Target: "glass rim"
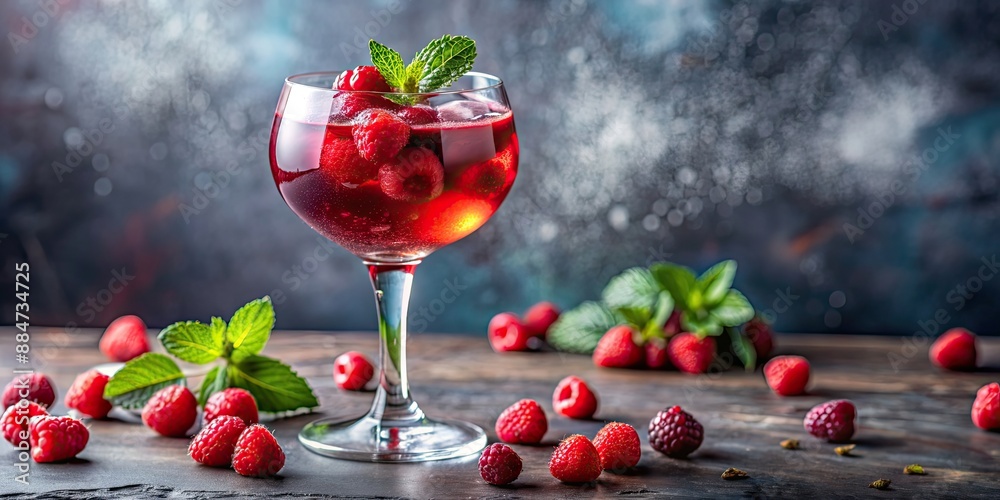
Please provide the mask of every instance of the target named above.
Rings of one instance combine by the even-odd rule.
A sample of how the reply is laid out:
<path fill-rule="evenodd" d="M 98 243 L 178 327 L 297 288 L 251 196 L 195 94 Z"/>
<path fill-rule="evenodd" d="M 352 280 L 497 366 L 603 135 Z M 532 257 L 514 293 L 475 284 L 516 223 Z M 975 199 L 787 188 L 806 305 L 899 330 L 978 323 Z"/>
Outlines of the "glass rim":
<path fill-rule="evenodd" d="M 503 86 L 503 82 L 499 77 L 487 73 L 472 71 L 463 74 L 462 77 L 472 76 L 485 78 L 496 82 L 489 85 L 465 89 L 455 89 L 430 92 L 416 93 L 392 92 L 365 91 L 353 90 L 341 90 L 313 85 L 297 81 L 304 78 L 314 76 L 339 76 L 343 71 L 319 71 L 317 72 L 310 72 L 291 75 L 285 78 L 284 82 L 286 86 L 295 87 L 299 87 L 314 91 L 334 93 L 360 93 L 380 95 L 418 96 L 423 97 L 467 93 L 499 88 Z"/>

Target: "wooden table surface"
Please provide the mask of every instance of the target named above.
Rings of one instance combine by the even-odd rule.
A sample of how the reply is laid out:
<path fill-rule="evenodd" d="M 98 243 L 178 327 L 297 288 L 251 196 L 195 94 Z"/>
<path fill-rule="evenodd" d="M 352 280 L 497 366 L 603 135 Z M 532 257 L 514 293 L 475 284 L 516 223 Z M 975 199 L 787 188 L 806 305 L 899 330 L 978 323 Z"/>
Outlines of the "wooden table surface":
<path fill-rule="evenodd" d="M 805 355 L 813 365 L 812 391 L 807 397 L 781 398 L 770 393 L 759 371 L 750 375 L 739 369 L 695 377 L 674 372 L 597 369 L 588 357 L 553 353 L 492 354 L 483 336 L 420 335 L 411 339 L 409 365 L 414 394 L 429 415 L 468 419 L 487 429 L 492 443 L 495 418 L 508 405 L 524 397 L 537 399 L 548 412 L 550 429 L 542 446 L 514 446 L 524 461 L 524 470 L 516 483 L 504 488 L 487 485 L 478 475 L 477 456 L 447 461 L 403 465 L 360 463 L 320 457 L 302 448 L 296 440 L 298 430 L 317 415 L 305 415 L 269 423 L 288 457 L 278 479 L 246 479 L 232 471 L 199 466 L 186 456 L 187 439 L 161 438 L 141 425 L 118 420 L 90 421 L 91 441 L 75 462 L 62 464 L 31 464 L 29 487 L 14 482 L 16 452 L 5 450 L 0 498 L 77 498 L 452 498 L 673 497 L 903 497 L 1000 498 L 1000 434 L 980 431 L 972 426 L 969 413 L 977 388 L 1000 377 L 996 368 L 976 373 L 940 373 L 928 364 L 925 347 L 914 354 L 896 337 L 779 336 L 778 352 Z M 337 391 L 330 376 L 334 355 L 352 349 L 374 354 L 377 342 L 375 333 L 329 333 L 276 331 L 264 352 L 286 361 L 311 382 L 320 399 L 322 416 L 361 414 L 374 394 Z M 553 446 L 565 435 L 578 432 L 592 437 L 605 421 L 621 420 L 637 427 L 644 445 L 639 467 L 623 476 L 605 472 L 594 485 L 563 485 L 549 475 L 546 465 Z M 99 331 L 83 331 L 70 336 L 38 328 L 31 343 L 36 360 L 46 353 L 53 361 L 35 368 L 54 377 L 61 398 L 54 413 L 65 414 L 61 399 L 75 375 L 104 360 L 96 348 Z M 705 441 L 699 450 L 684 460 L 667 458 L 648 447 L 645 430 L 651 417 L 664 406 L 680 404 L 705 426 Z M 802 417 L 815 403 L 838 398 L 853 399 L 860 411 L 855 457 L 836 456 L 834 446 L 808 437 L 802 427 Z M 553 415 L 550 398 L 556 383 L 569 373 L 582 376 L 598 391 L 601 405 L 595 421 L 574 421 Z M 13 366 L 13 328 L 0 329 L 0 368 L 7 374 Z M 1000 339 L 981 339 L 981 358 L 1000 364 Z M 748 480 L 725 482 L 719 475 L 730 466 L 748 471 Z M 879 478 L 892 479 L 892 491 L 871 490 L 866 485 Z M 912 463 L 924 465 L 927 476 L 902 475 L 903 467 Z M 785 438 L 800 438 L 804 449 L 789 451 L 778 446 Z M 897 352 L 905 362 L 893 368 L 887 355 Z"/>

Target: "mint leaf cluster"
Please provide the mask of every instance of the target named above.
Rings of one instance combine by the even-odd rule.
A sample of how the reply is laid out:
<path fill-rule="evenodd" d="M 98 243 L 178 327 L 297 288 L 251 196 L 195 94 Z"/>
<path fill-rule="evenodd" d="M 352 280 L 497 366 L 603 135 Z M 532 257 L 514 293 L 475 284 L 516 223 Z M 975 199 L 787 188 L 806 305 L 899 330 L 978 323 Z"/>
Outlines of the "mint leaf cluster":
<path fill-rule="evenodd" d="M 178 359 L 200 365 L 219 363 L 206 376 L 197 394 L 199 403 L 204 405 L 210 395 L 229 387 L 243 388 L 253 395 L 260 411 L 276 413 L 318 407 L 318 401 L 306 380 L 299 376 L 288 366 L 275 359 L 260 355 L 268 340 L 274 324 L 274 309 L 269 297 L 264 296 L 247 304 L 235 312 L 228 323 L 219 317 L 212 317 L 208 324 L 197 321 L 177 322 L 162 330 L 158 337 L 167 352 Z M 172 384 L 186 385 L 186 378 L 172 357 L 157 353 L 148 353 L 130 361 L 110 379 L 105 389 L 104 398 L 127 409 L 140 409 L 157 390 Z"/>
<path fill-rule="evenodd" d="M 585 302 L 579 306 L 562 314 L 559 319 L 550 329 L 547 339 L 556 349 L 583 354 L 591 354 L 602 336 L 612 327 L 625 324 L 630 325 L 640 332 L 642 341 L 665 337 L 664 326 L 674 312 L 678 312 L 682 330 L 701 336 L 718 336 L 728 331 L 734 352 L 749 369 L 757 362 L 752 343 L 737 327 L 753 318 L 754 309 L 743 294 L 732 288 L 737 266 L 735 261 L 726 259 L 697 276 L 690 268 L 667 262 L 655 263 L 648 268 L 638 267 L 631 268 L 612 278 L 602 292 L 601 302 Z"/>
<path fill-rule="evenodd" d="M 394 91 L 402 93 L 423 93 L 430 92 L 449 86 L 472 68 L 477 53 L 475 43 L 470 37 L 446 35 L 431 42 L 416 54 L 408 65 L 404 64 L 402 57 L 398 52 L 372 39 L 369 44 L 372 63 Z M 400 104 L 411 104 L 416 101 L 413 96 L 387 94 L 383 96 Z"/>

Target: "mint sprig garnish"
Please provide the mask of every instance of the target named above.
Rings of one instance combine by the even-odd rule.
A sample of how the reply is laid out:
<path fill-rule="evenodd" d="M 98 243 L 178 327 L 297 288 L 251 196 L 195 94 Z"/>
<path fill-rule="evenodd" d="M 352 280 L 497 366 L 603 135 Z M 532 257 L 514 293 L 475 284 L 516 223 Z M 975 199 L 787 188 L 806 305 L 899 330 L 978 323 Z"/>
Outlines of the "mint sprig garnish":
<path fill-rule="evenodd" d="M 676 309 L 679 313 L 683 330 L 702 336 L 717 336 L 729 331 L 734 352 L 748 369 L 752 369 L 756 361 L 752 343 L 740 329 L 734 328 L 750 320 L 754 314 L 753 308 L 743 294 L 732 288 L 737 266 L 734 260 L 726 260 L 711 267 L 699 276 L 686 267 L 667 262 L 655 263 L 647 269 L 639 267 L 631 268 L 612 278 L 602 292 L 602 303 L 586 302 L 562 315 L 549 331 L 548 339 L 555 348 L 571 352 L 591 353 L 604 333 L 613 326 L 629 324 L 639 331 L 643 342 L 656 338 L 665 338 L 664 325 Z"/>
<path fill-rule="evenodd" d="M 260 411 L 276 413 L 318 407 L 318 401 L 306 380 L 299 376 L 288 366 L 275 359 L 260 355 L 268 340 L 274 324 L 274 311 L 270 298 L 266 296 L 246 304 L 234 313 L 228 324 L 220 317 L 213 317 L 209 324 L 193 321 L 177 322 L 162 330 L 158 337 L 167 352 L 180 360 L 202 365 L 221 361 L 207 374 L 198 391 L 198 402 L 203 405 L 210 395 L 229 387 L 239 387 L 247 390 L 254 396 Z M 186 384 L 186 379 L 177 364 L 168 356 L 156 353 L 149 353 L 130 361 L 112 377 L 105 389 L 104 397 L 113 403 L 130 409 L 141 408 L 156 391 L 170 384 Z"/>
<path fill-rule="evenodd" d="M 432 41 L 417 53 L 408 65 L 404 65 L 403 59 L 398 52 L 372 39 L 369 44 L 372 63 L 394 91 L 406 94 L 432 92 L 449 86 L 471 69 L 477 54 L 475 42 L 471 38 L 464 36 L 445 35 L 440 38 Z M 416 100 L 414 96 L 385 94 L 384 97 L 400 104 L 412 104 Z"/>

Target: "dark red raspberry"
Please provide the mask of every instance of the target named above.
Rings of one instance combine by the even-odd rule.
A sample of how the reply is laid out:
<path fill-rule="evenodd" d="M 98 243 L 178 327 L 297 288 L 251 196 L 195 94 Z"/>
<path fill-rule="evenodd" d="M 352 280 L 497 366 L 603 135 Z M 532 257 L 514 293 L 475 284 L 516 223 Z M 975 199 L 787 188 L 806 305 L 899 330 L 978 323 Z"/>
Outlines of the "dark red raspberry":
<path fill-rule="evenodd" d="M 977 365 L 977 359 L 976 338 L 974 334 L 963 328 L 952 328 L 940 336 L 932 345 L 929 352 L 929 356 L 932 363 L 941 368 L 949 370 L 962 371 L 974 370 Z"/>
<path fill-rule="evenodd" d="M 499 439 L 504 442 L 514 444 L 536 444 L 540 442 L 547 430 L 547 419 L 543 410 L 536 401 L 529 399 L 522 399 L 504 410 L 497 419 L 495 430 Z"/>
<path fill-rule="evenodd" d="M 601 468 L 616 472 L 622 472 L 637 465 L 641 456 L 641 444 L 636 430 L 630 425 L 618 422 L 611 422 L 600 429 L 593 441 L 601 460 Z"/>
<path fill-rule="evenodd" d="M 100 340 L 99 347 L 100 351 L 112 361 L 125 362 L 150 351 L 148 342 L 146 325 L 138 316 L 126 315 L 115 320 L 109 324 Z"/>
<path fill-rule="evenodd" d="M 523 317 L 524 324 L 527 329 L 529 334 L 533 336 L 544 337 L 550 326 L 560 317 L 560 310 L 552 302 L 543 301 L 534 305 L 526 311 Z"/>
<path fill-rule="evenodd" d="M 361 157 L 353 140 L 336 136 L 328 132 L 320 154 L 320 166 L 323 172 L 330 176 L 336 182 L 356 185 L 378 178 L 378 165 Z"/>
<path fill-rule="evenodd" d="M 643 360 L 644 352 L 642 348 L 635 343 L 636 331 L 629 325 L 620 325 L 610 329 L 602 336 L 592 355 L 592 359 L 595 365 L 603 367 L 613 367 L 622 368 L 635 366 Z"/>
<path fill-rule="evenodd" d="M 651 447 L 668 456 L 678 458 L 685 457 L 699 448 L 703 440 L 703 427 L 692 415 L 686 412 L 679 406 L 675 406 L 659 411 L 649 424 L 649 440 Z"/>
<path fill-rule="evenodd" d="M 97 419 L 104 419 L 112 409 L 112 404 L 103 398 L 105 388 L 110 378 L 96 370 L 90 370 L 77 377 L 67 392 L 64 401 L 65 405 L 70 408 L 75 409 L 82 414 Z"/>
<path fill-rule="evenodd" d="M 682 332 L 683 330 L 681 323 L 681 315 L 680 311 L 675 309 L 671 314 L 664 326 L 664 333 L 668 339 L 673 336 Z"/>
<path fill-rule="evenodd" d="M 716 343 L 714 337 L 699 338 L 696 334 L 686 332 L 673 336 L 668 345 L 668 351 L 671 363 L 682 372 L 694 374 L 706 373 L 712 363 L 716 349 Z"/>
<path fill-rule="evenodd" d="M 216 467 L 229 467 L 232 463 L 232 458 L 236 443 L 242 433 L 247 427 L 243 419 L 228 415 L 221 415 L 207 423 L 189 444 L 188 454 L 197 462 L 207 466 Z"/>
<path fill-rule="evenodd" d="M 145 425 L 163 436 L 174 437 L 181 437 L 186 435 L 188 430 L 193 426 L 197 417 L 197 401 L 192 392 L 186 387 L 178 385 L 171 385 L 157 391 L 147 402 L 142 411 L 142 419 Z"/>
<path fill-rule="evenodd" d="M 375 92 L 389 92 L 393 91 L 383 77 L 374 66 L 359 66 L 351 70 L 345 71 L 339 75 L 334 84 L 334 89 L 339 90 L 370 91 Z"/>
<path fill-rule="evenodd" d="M 791 396 L 803 394 L 810 376 L 810 365 L 804 357 L 798 356 L 777 356 L 766 363 L 763 369 L 764 376 L 769 387 L 777 394 L 783 396 Z"/>
<path fill-rule="evenodd" d="M 356 391 L 363 390 L 368 383 L 374 376 L 375 369 L 373 363 L 362 353 L 355 351 L 350 351 L 340 355 L 335 359 L 333 371 L 334 380 L 337 386 L 342 389 Z"/>
<path fill-rule="evenodd" d="M 764 360 L 772 351 L 774 346 L 773 333 L 770 325 L 759 317 L 754 317 L 743 326 L 743 332 L 749 339 L 754 346 L 758 360 Z"/>
<path fill-rule="evenodd" d="M 808 412 L 804 420 L 804 428 L 813 436 L 835 443 L 841 443 L 850 440 L 855 431 L 856 408 L 853 403 L 847 400 L 834 400 L 817 405 Z"/>
<path fill-rule="evenodd" d="M 0 418 L 0 426 L 4 439 L 15 446 L 19 446 L 21 442 L 28 441 L 29 435 L 29 424 L 31 417 L 48 415 L 46 409 L 34 402 L 26 401 L 27 405 L 16 404 L 9 406 Z"/>
<path fill-rule="evenodd" d="M 16 404 L 22 399 L 37 403 L 47 408 L 51 407 L 56 398 L 55 388 L 53 383 L 49 377 L 41 373 L 33 373 L 16 376 L 6 387 L 3 392 L 3 409 Z"/>
<path fill-rule="evenodd" d="M 410 128 L 403 120 L 387 110 L 379 109 L 368 109 L 356 116 L 353 136 L 355 144 L 361 157 L 369 161 L 382 162 L 392 160 L 408 142 L 410 133 Z"/>
<path fill-rule="evenodd" d="M 425 202 L 436 198 L 442 193 L 444 186 L 444 169 L 440 162 L 431 150 L 421 147 L 407 147 L 402 149 L 396 159 L 381 166 L 379 172 L 380 185 L 384 193 L 389 197 L 396 200 L 410 202 Z"/>
<path fill-rule="evenodd" d="M 528 342 L 531 337 L 517 316 L 512 313 L 506 312 L 495 315 L 491 320 L 488 326 L 488 339 L 492 348 L 495 352 L 518 351 L 524 351 L 528 349 Z"/>
<path fill-rule="evenodd" d="M 513 449 L 503 443 L 494 443 L 485 448 L 478 462 L 481 476 L 488 484 L 499 485 L 509 484 L 517 479 L 522 469 L 522 460 Z"/>
<path fill-rule="evenodd" d="M 645 364 L 647 368 L 654 369 L 665 369 L 671 367 L 667 345 L 667 341 L 660 338 L 649 338 L 643 346 L 645 357 Z"/>
<path fill-rule="evenodd" d="M 591 441 L 585 437 L 577 434 L 565 438 L 554 451 L 549 462 L 549 470 L 551 475 L 561 481 L 569 483 L 584 483 L 594 481 L 599 477 L 602 471 L 600 457 L 597 450 Z"/>
<path fill-rule="evenodd" d="M 203 423 L 208 423 L 221 416 L 234 416 L 240 418 L 248 426 L 259 422 L 259 414 L 255 399 L 247 390 L 239 388 L 228 388 L 210 395 L 204 406 L 203 417 Z"/>
<path fill-rule="evenodd" d="M 974 425 L 979 428 L 985 430 L 1000 430 L 1000 384 L 993 382 L 982 387 L 977 391 L 977 396 L 973 404 L 971 414 Z"/>
<path fill-rule="evenodd" d="M 334 96 L 331 108 L 331 114 L 330 118 L 332 123 L 343 123 L 352 121 L 360 114 L 364 111 L 369 109 L 398 110 L 400 106 L 385 98 L 377 94 L 364 93 L 360 92 L 342 92 Z"/>
<path fill-rule="evenodd" d="M 598 405 L 597 397 L 584 380 L 575 376 L 567 376 L 558 383 L 553 395 L 553 408 L 557 414 L 574 419 L 591 419 L 596 412 Z"/>
<path fill-rule="evenodd" d="M 89 439 L 89 432 L 86 426 L 79 420 L 66 416 L 36 416 L 31 418 L 29 425 L 31 456 L 35 462 L 39 463 L 64 461 L 73 458 L 85 448 Z"/>
<path fill-rule="evenodd" d="M 429 106 L 419 104 L 412 106 L 406 106 L 399 108 L 395 113 L 410 125 L 419 125 L 438 122 L 438 117 L 437 112 Z"/>

